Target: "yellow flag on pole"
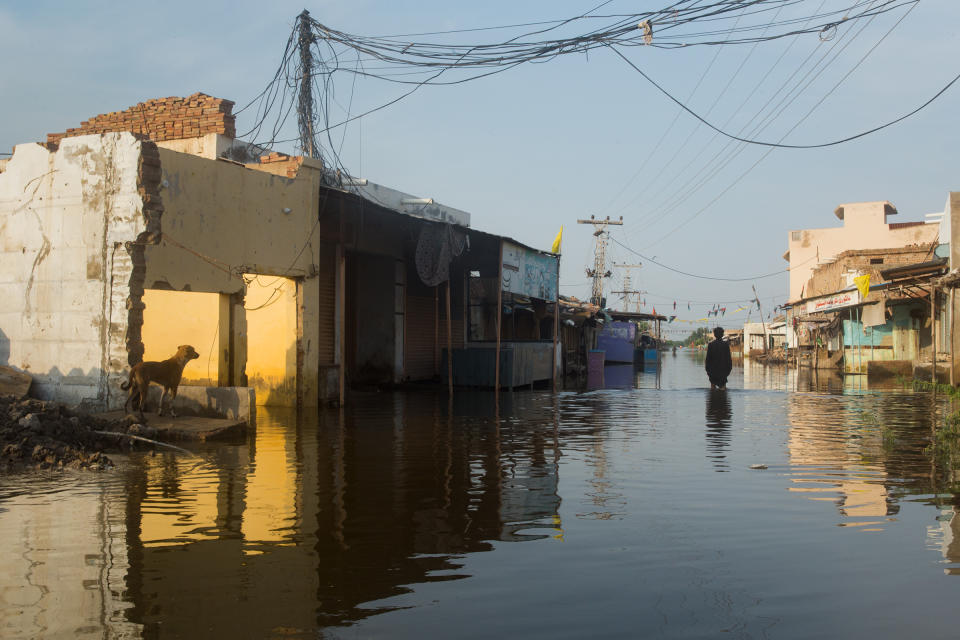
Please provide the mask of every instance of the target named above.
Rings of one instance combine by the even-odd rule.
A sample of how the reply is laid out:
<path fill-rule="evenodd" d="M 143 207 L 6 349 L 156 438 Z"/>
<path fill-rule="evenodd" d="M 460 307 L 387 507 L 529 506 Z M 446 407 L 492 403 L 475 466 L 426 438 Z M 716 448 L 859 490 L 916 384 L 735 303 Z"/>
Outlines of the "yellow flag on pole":
<path fill-rule="evenodd" d="M 561 226 L 560 230 L 557 235 L 552 245 L 551 252 L 555 254 L 559 254 L 561 249 L 561 242 L 562 238 L 563 226 Z"/>
<path fill-rule="evenodd" d="M 866 298 L 869 292 L 870 282 L 870 278 L 869 273 L 861 276 L 854 278 L 854 282 L 858 289 L 861 295 L 861 300 Z"/>

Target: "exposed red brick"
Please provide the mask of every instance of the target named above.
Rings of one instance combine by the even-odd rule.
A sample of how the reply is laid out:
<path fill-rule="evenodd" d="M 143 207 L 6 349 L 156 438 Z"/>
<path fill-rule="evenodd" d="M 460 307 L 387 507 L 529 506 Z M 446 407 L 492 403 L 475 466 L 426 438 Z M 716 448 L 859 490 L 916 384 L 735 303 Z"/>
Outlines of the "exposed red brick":
<path fill-rule="evenodd" d="M 99 133 L 129 131 L 140 134 L 153 141 L 161 141 L 197 137 L 210 133 L 218 133 L 231 137 L 236 136 L 235 117 L 232 113 L 234 102 L 200 93 L 185 98 L 175 97 L 160 98 L 140 103 L 123 111 L 98 115 L 82 122 L 79 127 L 71 128 L 62 133 L 47 134 L 47 144 L 56 146 L 65 137 Z"/>

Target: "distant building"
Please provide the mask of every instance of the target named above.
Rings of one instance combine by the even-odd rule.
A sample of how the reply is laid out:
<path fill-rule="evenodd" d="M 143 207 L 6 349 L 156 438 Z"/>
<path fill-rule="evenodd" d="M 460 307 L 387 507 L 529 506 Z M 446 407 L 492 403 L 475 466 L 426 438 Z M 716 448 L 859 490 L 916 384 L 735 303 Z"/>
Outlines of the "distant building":
<path fill-rule="evenodd" d="M 790 304 L 788 310 L 788 341 L 795 360 L 804 366 L 827 369 L 839 369 L 848 374 L 867 374 L 887 377 L 898 374 L 910 377 L 918 366 L 932 362 L 935 345 L 938 355 L 942 354 L 947 343 L 944 334 L 943 304 L 938 305 L 938 319 L 933 321 L 931 313 L 931 280 L 946 272 L 946 258 L 938 257 L 936 238 L 931 242 L 900 247 L 843 251 L 833 260 L 814 269 L 804 285 L 804 295 Z M 856 282 L 865 276 L 869 277 L 869 290 L 862 294 Z M 935 323 L 941 335 L 934 346 L 932 331 Z"/>
<path fill-rule="evenodd" d="M 742 349 L 744 357 L 758 356 L 766 353 L 771 350 L 784 347 L 786 342 L 786 333 L 784 320 L 782 316 L 767 322 L 751 322 L 745 323 L 742 332 Z"/>
<path fill-rule="evenodd" d="M 819 265 L 833 259 L 844 251 L 927 245 L 938 240 L 939 224 L 920 221 L 913 222 L 891 223 L 887 218 L 898 213 L 896 208 L 888 201 L 842 204 L 833 212 L 843 223 L 842 227 L 799 230 L 790 230 L 788 238 L 788 250 L 782 257 L 789 262 L 790 278 L 789 302 L 810 296 L 805 287 L 813 272 Z M 872 256 L 877 262 L 871 264 L 883 265 L 883 255 Z"/>

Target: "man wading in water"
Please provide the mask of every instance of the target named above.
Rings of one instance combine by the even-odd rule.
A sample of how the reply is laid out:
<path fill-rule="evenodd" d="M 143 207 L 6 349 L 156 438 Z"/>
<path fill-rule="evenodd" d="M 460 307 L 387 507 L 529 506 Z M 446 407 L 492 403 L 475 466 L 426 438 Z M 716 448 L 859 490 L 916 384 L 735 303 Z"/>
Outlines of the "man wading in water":
<path fill-rule="evenodd" d="M 727 379 L 732 369 L 732 360 L 729 345 L 722 338 L 724 331 L 722 327 L 715 327 L 714 332 L 715 340 L 708 345 L 705 363 L 705 368 L 711 384 L 711 390 L 722 389 L 726 388 Z"/>

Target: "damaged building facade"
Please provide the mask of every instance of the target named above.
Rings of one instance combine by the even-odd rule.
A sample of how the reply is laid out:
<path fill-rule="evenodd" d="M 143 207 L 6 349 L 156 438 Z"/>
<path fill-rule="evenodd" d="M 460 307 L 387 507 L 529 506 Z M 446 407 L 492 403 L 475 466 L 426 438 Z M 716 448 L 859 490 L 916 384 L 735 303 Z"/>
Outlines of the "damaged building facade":
<path fill-rule="evenodd" d="M 791 293 L 800 292 L 787 306 L 787 334 L 791 360 L 802 366 L 880 378 L 899 376 L 932 379 L 935 362 L 938 378 L 945 382 L 953 368 L 952 319 L 953 294 L 939 284 L 949 268 L 951 203 L 954 196 L 950 193 L 944 213 L 928 214 L 927 221 L 889 224 L 884 217 L 897 211 L 888 203 L 866 203 L 839 206 L 837 215 L 845 218 L 845 228 L 857 219 L 862 233 L 857 241 L 863 248 L 850 249 L 825 257 L 826 249 L 818 245 L 802 248 L 816 257 L 816 264 L 791 269 Z M 818 237 L 815 232 L 841 233 L 840 229 L 791 232 L 791 248 L 786 257 L 793 263 L 797 248 L 793 242 Z"/>
<path fill-rule="evenodd" d="M 180 344 L 192 344 L 201 355 L 184 369 L 184 385 L 254 387 L 258 404 L 304 406 L 343 401 L 345 387 L 444 378 L 446 350 L 457 351 L 491 344 L 490 318 L 505 339 L 499 354 L 517 344 L 532 378 L 549 380 L 557 369 L 556 312 L 558 257 L 501 237 L 472 230 L 468 213 L 364 181 L 341 182 L 316 160 L 269 152 L 236 140 L 232 102 L 200 94 L 152 100 L 123 111 L 97 116 L 42 143 L 20 144 L 0 166 L 0 224 L 4 228 L 0 267 L 0 288 L 8 303 L 0 314 L 0 363 L 32 374 L 34 396 L 106 409 L 123 405 L 122 382 L 133 363 L 169 358 Z M 529 287 L 495 287 L 505 261 L 519 259 L 531 265 Z M 480 291 L 488 309 L 479 308 L 473 290 Z"/>

